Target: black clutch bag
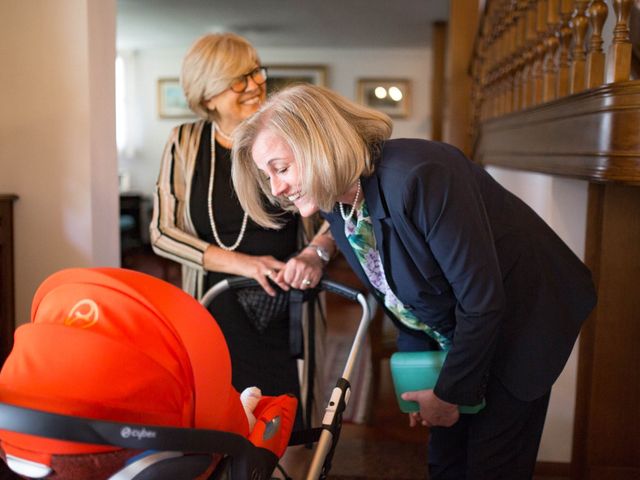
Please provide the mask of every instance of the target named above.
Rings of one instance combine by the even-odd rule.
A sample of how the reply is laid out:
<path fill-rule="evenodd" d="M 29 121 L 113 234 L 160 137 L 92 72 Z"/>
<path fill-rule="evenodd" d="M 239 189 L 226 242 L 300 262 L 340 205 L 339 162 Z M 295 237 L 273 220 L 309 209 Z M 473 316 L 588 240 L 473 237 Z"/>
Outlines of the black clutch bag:
<path fill-rule="evenodd" d="M 243 288 L 236 291 L 236 296 L 238 301 L 244 310 L 254 328 L 261 333 L 265 331 L 269 324 L 274 320 L 282 319 L 288 317 L 289 307 L 289 292 L 283 290 L 276 287 L 276 295 L 273 297 L 267 294 L 261 286 Z"/>

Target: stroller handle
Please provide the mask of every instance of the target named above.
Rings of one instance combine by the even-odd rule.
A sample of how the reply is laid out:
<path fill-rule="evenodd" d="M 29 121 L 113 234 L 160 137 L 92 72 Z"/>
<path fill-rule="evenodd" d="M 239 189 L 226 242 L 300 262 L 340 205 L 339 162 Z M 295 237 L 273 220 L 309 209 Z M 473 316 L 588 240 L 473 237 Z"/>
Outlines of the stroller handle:
<path fill-rule="evenodd" d="M 323 278 L 314 289 L 330 292 L 341 296 L 360 304 L 362 315 L 341 376 L 333 390 L 322 421 L 322 429 L 306 479 L 310 480 L 325 479 L 328 472 L 336 443 L 340 433 L 342 418 L 342 413 L 346 407 L 350 396 L 350 381 L 356 360 L 366 339 L 366 332 L 371 321 L 371 314 L 368 301 L 362 292 L 331 280 Z M 212 286 L 199 301 L 206 308 L 216 296 L 227 290 L 250 287 L 260 285 L 257 281 L 251 278 L 243 277 L 230 277 Z"/>
<path fill-rule="evenodd" d="M 201 297 L 200 302 L 203 306 L 208 306 L 214 298 L 226 290 L 230 290 L 257 286 L 261 285 L 255 279 L 246 277 L 236 276 L 238 277 L 230 277 L 215 284 Z M 350 300 L 359 302 L 359 296 L 363 295 L 360 291 L 326 278 L 323 278 L 315 288 L 316 290 L 325 291 L 339 295 Z"/>

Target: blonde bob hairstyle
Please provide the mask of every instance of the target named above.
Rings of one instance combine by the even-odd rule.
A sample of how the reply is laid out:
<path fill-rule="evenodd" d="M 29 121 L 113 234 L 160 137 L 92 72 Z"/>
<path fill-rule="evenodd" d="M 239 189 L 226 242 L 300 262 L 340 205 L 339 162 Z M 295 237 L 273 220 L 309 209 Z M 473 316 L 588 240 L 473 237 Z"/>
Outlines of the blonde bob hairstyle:
<path fill-rule="evenodd" d="M 232 172 L 234 187 L 243 208 L 256 223 L 266 228 L 279 228 L 277 217 L 266 213 L 263 195 L 272 203 L 287 210 L 296 211 L 292 203 L 283 197 L 273 197 L 269 181 L 253 162 L 252 149 L 258 135 L 267 130 L 282 139 L 290 148 L 300 176 L 300 190 L 314 200 L 321 210 L 330 212 L 339 197 L 349 190 L 362 175 L 369 176 L 374 170 L 373 157 L 383 141 L 390 137 L 393 124 L 387 115 L 354 103 L 326 88 L 310 85 L 297 85 L 283 90 L 269 98 L 259 111 L 240 125 L 234 132 Z"/>
<path fill-rule="evenodd" d="M 217 121 L 217 112 L 209 110 L 205 105 L 208 100 L 224 91 L 229 87 L 233 80 L 247 73 L 260 63 L 257 51 L 245 38 L 232 33 L 206 34 L 196 40 L 188 50 L 183 60 L 181 75 L 181 83 L 190 109 L 201 118 L 212 121 Z"/>

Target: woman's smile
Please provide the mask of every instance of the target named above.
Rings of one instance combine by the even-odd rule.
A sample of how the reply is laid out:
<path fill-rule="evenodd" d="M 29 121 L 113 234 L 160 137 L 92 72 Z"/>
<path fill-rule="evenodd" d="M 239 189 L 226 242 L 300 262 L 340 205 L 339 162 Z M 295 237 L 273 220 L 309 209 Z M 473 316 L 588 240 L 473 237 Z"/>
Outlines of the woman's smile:
<path fill-rule="evenodd" d="M 285 198 L 295 205 L 301 215 L 306 218 L 319 210 L 312 198 L 303 193 L 304 187 L 301 183 L 298 167 L 290 147 L 277 135 L 268 130 L 263 130 L 257 136 L 252 148 L 252 154 L 255 165 L 269 178 L 271 193 L 274 197 Z"/>
<path fill-rule="evenodd" d="M 297 192 L 293 194 L 286 197 L 290 202 L 294 202 L 296 201 L 304 195 L 300 192 Z"/>

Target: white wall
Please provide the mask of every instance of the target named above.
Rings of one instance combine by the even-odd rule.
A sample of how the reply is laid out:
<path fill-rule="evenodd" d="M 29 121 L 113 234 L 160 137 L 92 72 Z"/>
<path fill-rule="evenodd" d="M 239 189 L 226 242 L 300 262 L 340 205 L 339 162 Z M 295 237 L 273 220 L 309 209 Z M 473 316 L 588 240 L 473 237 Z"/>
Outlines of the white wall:
<path fill-rule="evenodd" d="M 18 324 L 28 321 L 31 299 L 38 285 L 50 274 L 59 269 L 72 266 L 117 265 L 119 261 L 117 165 L 115 147 L 114 81 L 115 31 L 115 0 L 67 0 L 63 2 L 28 0 L 3 0 L 0 18 L 0 44 L 2 48 L 2 74 L 0 80 L 0 192 L 17 194 L 20 198 L 14 205 L 15 233 L 16 312 Z"/>
<path fill-rule="evenodd" d="M 490 167 L 488 172 L 506 188 L 518 196 L 537 212 L 555 231 L 575 253 L 579 257 L 583 259 L 586 233 L 586 224 L 588 183 L 583 181 L 558 178 L 539 174 L 520 172 L 498 168 Z M 577 363 L 577 347 L 575 347 L 563 372 L 553 388 L 546 422 L 538 457 L 539 461 L 556 462 L 569 462 L 571 458 L 576 387 Z"/>
<path fill-rule="evenodd" d="M 403 49 L 360 49 L 258 48 L 260 56 L 264 65 L 300 64 L 327 65 L 327 86 L 350 99 L 355 99 L 357 78 L 376 77 L 409 78 L 412 83 L 411 115 L 406 119 L 395 120 L 394 137 L 416 137 L 427 138 L 431 130 L 430 120 L 431 50 L 427 48 Z M 174 119 L 159 119 L 157 113 L 157 96 L 156 85 L 158 77 L 179 77 L 182 58 L 187 49 L 186 45 L 180 48 L 122 52 L 130 74 L 129 87 L 132 92 L 131 107 L 128 117 L 131 144 L 125 153 L 120 155 L 120 168 L 130 173 L 132 190 L 150 194 L 155 183 L 162 151 L 171 127 L 183 121 Z"/>

